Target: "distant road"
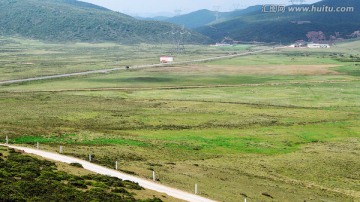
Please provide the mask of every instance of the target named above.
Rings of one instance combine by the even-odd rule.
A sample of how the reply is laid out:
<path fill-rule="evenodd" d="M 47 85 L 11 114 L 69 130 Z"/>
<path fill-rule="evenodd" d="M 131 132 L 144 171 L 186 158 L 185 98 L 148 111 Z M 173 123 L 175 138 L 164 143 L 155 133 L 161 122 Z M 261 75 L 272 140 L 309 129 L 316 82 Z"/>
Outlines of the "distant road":
<path fill-rule="evenodd" d="M 18 83 L 43 80 L 60 78 L 77 76 L 81 76 L 93 74 L 108 73 L 115 71 L 121 70 L 125 70 L 127 68 L 123 67 L 108 69 L 98 70 L 88 71 L 73 73 L 63 74 L 47 76 L 36 77 L 32 78 L 20 79 L 4 81 L 0 81 L 0 85 L 2 85 Z M 286 47 L 275 47 L 277 48 L 272 48 L 255 51 L 241 53 L 215 57 L 210 58 L 193 60 L 189 61 L 179 62 L 168 63 L 158 64 L 144 65 L 136 66 L 132 66 L 131 69 L 138 69 L 145 68 L 160 67 L 176 65 L 188 64 L 193 63 L 204 62 L 222 59 L 228 58 L 232 58 L 240 56 L 244 56 L 268 51 L 282 49 Z"/>
<path fill-rule="evenodd" d="M 48 152 L 40 150 L 23 147 L 14 146 L 2 144 L 0 146 L 4 146 L 15 149 L 24 151 L 26 153 L 33 154 L 49 159 L 70 164 L 71 163 L 80 163 L 85 169 L 99 174 L 111 176 L 119 178 L 123 180 L 127 180 L 135 182 L 146 189 L 153 190 L 157 192 L 164 193 L 175 198 L 191 202 L 216 202 L 216 201 L 196 195 L 183 191 L 173 188 L 166 186 L 144 179 L 127 174 L 101 166 L 79 159 L 55 153 Z"/>

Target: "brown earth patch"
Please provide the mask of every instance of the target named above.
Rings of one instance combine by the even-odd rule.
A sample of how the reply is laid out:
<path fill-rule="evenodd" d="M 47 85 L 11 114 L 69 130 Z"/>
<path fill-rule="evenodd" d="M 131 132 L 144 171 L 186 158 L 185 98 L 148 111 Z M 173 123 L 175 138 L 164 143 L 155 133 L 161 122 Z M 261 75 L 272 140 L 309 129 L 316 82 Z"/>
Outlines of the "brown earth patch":
<path fill-rule="evenodd" d="M 328 69 L 332 67 L 336 67 L 339 65 L 266 65 L 244 66 L 208 65 L 189 65 L 187 66 L 163 67 L 155 68 L 151 68 L 143 70 L 149 72 L 164 72 L 195 73 L 223 73 L 250 74 L 263 74 L 270 75 L 268 74 L 281 75 L 321 75 L 328 74 L 332 75 L 341 73 Z"/>

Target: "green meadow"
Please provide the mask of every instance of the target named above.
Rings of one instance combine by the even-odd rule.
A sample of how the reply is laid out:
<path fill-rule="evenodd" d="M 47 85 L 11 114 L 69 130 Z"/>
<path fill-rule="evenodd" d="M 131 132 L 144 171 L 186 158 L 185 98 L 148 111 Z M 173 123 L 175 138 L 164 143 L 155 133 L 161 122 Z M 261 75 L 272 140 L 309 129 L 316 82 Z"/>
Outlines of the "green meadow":
<path fill-rule="evenodd" d="M 132 69 L 112 73 L 0 86 L 0 137 L 9 136 L 11 143 L 34 147 L 38 141 L 44 150 L 57 151 L 62 144 L 65 154 L 85 159 L 92 153 L 95 162 L 113 168 L 114 162 L 119 160 L 122 171 L 150 179 L 152 170 L 156 170 L 159 183 L 192 192 L 195 183 L 199 184 L 200 195 L 222 201 L 241 201 L 245 198 L 255 201 L 356 201 L 360 199 L 359 175 L 360 163 L 360 111 L 359 42 L 355 41 L 324 50 L 288 49 L 204 63 L 136 70 Z M 74 61 L 63 69 L 51 68 L 54 72 L 62 73 L 67 68 L 72 71 L 81 70 L 84 58 L 74 58 L 88 56 L 97 68 L 105 68 L 114 63 L 115 57 L 106 56 L 110 49 L 105 47 L 125 47 L 111 44 L 69 44 L 60 46 L 67 52 L 86 46 L 89 53 L 69 56 L 69 61 Z M 229 49 L 223 48 L 191 46 L 188 53 L 199 51 L 191 58 L 224 55 Z M 29 41 L 28 53 L 47 47 L 52 50 L 59 49 L 55 45 Z M 26 68 L 17 73 L 1 74 L 3 79 L 28 74 Z M 145 53 L 148 59 L 139 61 L 134 54 L 133 64 L 157 59 L 156 54 Z M 231 51 L 244 51 L 250 47 L 231 47 Z M 39 53 L 39 57 L 47 61 L 48 53 Z M 18 52 L 5 54 L 20 58 Z M 125 52 L 135 49 L 140 47 L 126 47 Z M 10 71 L 11 66 L 1 68 Z M 136 54 L 146 52 L 146 48 Z M 188 58 L 185 54 L 179 57 Z M 17 44 L 9 43 L 9 47 Z M 122 64 L 130 63 L 130 59 Z M 96 56 L 101 51 L 103 55 Z"/>

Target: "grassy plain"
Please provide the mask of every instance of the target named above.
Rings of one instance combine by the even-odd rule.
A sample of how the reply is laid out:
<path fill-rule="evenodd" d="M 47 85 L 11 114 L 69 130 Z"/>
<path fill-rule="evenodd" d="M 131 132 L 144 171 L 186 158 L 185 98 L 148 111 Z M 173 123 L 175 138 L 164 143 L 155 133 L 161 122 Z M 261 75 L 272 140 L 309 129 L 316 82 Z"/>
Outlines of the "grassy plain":
<path fill-rule="evenodd" d="M 119 160 L 123 171 L 150 178 L 152 169 L 158 173 L 159 182 L 192 192 L 196 182 L 202 195 L 221 201 L 242 201 L 244 197 L 254 201 L 360 201 L 359 175 L 360 163 L 360 91 L 358 42 L 340 44 L 329 50 L 292 49 L 186 66 L 124 71 L 110 74 L 42 81 L 0 87 L 0 137 L 8 135 L 13 143 L 33 146 L 39 141 L 43 149 L 57 151 L 59 145 L 64 145 L 64 153 L 86 159 L 89 153 L 93 154 L 95 162 L 111 167 Z M 213 50 L 209 55 L 220 53 Z"/>
<path fill-rule="evenodd" d="M 219 48 L 207 46 L 200 46 L 190 45 L 186 46 L 184 53 L 180 54 L 173 53 L 174 47 L 168 44 L 160 44 L 156 45 L 142 44 L 135 46 L 122 45 L 113 43 L 90 44 L 88 43 L 51 44 L 33 40 L 28 40 L 16 38 L 12 38 L 0 37 L 0 81 L 58 74 L 71 73 L 83 71 L 114 68 L 118 67 L 151 64 L 155 64 L 159 63 L 159 56 L 164 55 L 174 55 L 177 62 L 186 61 L 193 59 L 197 59 L 242 52 L 252 48 L 252 46 L 245 45 L 235 47 L 230 50 L 226 48 Z"/>

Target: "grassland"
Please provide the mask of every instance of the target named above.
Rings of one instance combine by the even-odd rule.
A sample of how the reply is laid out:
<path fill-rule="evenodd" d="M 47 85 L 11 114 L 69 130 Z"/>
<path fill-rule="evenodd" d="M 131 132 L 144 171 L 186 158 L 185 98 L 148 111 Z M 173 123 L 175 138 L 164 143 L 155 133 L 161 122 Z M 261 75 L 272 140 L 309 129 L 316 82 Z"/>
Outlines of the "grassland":
<path fill-rule="evenodd" d="M 207 46 L 202 46 L 188 45 L 183 53 L 179 54 L 172 53 L 174 48 L 172 45 L 164 44 L 155 45 L 141 44 L 137 46 L 129 46 L 112 43 L 90 44 L 91 43 L 61 44 L 51 44 L 33 40 L 28 40 L 16 38 L 10 38 L 0 37 L 0 81 L 58 74 L 72 73 L 83 71 L 114 68 L 118 67 L 149 64 L 155 64 L 159 63 L 159 56 L 168 54 L 174 55 L 177 62 L 186 61 L 193 59 L 205 58 L 243 52 L 253 47 L 247 45 L 235 47 L 231 50 L 224 48 L 219 48 Z"/>
<path fill-rule="evenodd" d="M 94 154 L 94 162 L 111 167 L 117 159 L 123 171 L 150 178 L 152 170 L 157 171 L 159 182 L 192 192 L 194 184 L 198 183 L 202 195 L 222 201 L 238 201 L 246 198 L 256 201 L 354 201 L 360 200 L 359 176 L 360 162 L 358 158 L 360 153 L 360 87 L 358 59 L 358 42 L 340 44 L 329 50 L 292 49 L 192 65 L 116 72 L 109 74 L 34 82 L 0 87 L 0 137 L 9 136 L 12 143 L 33 146 L 39 141 L 42 149 L 57 151 L 59 145 L 63 145 L 66 154 L 86 159 L 89 153 Z M 207 55 L 220 53 L 214 50 Z"/>

